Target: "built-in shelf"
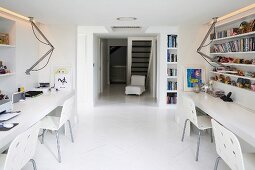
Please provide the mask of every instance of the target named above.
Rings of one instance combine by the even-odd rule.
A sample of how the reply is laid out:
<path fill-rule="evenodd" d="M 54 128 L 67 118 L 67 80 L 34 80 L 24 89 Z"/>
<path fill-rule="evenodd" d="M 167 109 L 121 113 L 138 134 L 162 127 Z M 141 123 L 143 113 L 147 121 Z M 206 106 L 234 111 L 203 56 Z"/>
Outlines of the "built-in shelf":
<path fill-rule="evenodd" d="M 232 39 L 239 38 L 247 36 L 250 36 L 255 35 L 255 31 L 251 32 L 242 34 L 235 35 L 233 36 L 225 37 L 212 40 L 215 41 L 213 42 L 219 41 Z"/>
<path fill-rule="evenodd" d="M 177 93 L 177 90 L 167 90 L 167 93 Z"/>
<path fill-rule="evenodd" d="M 250 89 L 242 88 L 228 84 L 222 83 L 223 82 L 213 80 L 214 82 L 219 83 L 224 85 L 229 86 L 243 90 L 250 91 L 251 92 L 255 92 L 255 91 L 254 91 Z"/>
<path fill-rule="evenodd" d="M 178 77 L 176 76 L 167 76 L 167 78 L 177 79 L 176 78 Z"/>
<path fill-rule="evenodd" d="M 173 50 L 177 50 L 177 47 L 168 47 L 167 49 Z"/>
<path fill-rule="evenodd" d="M 176 62 L 167 62 L 167 64 L 171 64 L 174 65 L 178 63 Z"/>
<path fill-rule="evenodd" d="M 15 73 L 8 73 L 4 74 L 0 74 L 0 77 L 5 77 L 15 75 Z"/>
<path fill-rule="evenodd" d="M 220 63 L 227 66 L 236 66 L 249 67 L 255 67 L 255 64 L 244 64 L 230 63 Z M 218 63 L 212 62 L 210 63 L 212 64 L 216 64 Z"/>
<path fill-rule="evenodd" d="M 248 79 L 254 81 L 255 81 L 255 78 L 243 76 L 235 75 L 236 74 L 231 74 L 219 72 L 212 71 L 210 72 L 214 74 L 225 75 L 226 76 L 239 78 Z"/>
<path fill-rule="evenodd" d="M 0 43 L 0 47 L 7 48 L 15 48 L 15 46 L 13 45 L 1 44 Z"/>
<path fill-rule="evenodd" d="M 234 52 L 220 53 L 209 53 L 212 55 L 227 55 L 240 54 L 255 54 L 255 51 L 249 51 L 247 52 Z"/>

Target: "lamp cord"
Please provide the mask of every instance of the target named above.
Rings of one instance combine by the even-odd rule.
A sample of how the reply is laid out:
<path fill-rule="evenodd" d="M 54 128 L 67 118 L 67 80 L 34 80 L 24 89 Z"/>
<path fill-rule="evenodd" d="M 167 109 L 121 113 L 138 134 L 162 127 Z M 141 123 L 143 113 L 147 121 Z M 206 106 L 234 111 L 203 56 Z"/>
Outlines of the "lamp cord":
<path fill-rule="evenodd" d="M 212 39 L 207 45 L 202 46 L 202 47 L 206 47 L 210 45 L 213 41 L 215 39 L 216 33 L 215 27 L 214 26 L 214 30 L 213 33 L 214 31 Z M 213 67 L 216 68 L 216 66 L 212 65 L 205 57 L 201 55 L 206 62 Z"/>
<path fill-rule="evenodd" d="M 33 33 L 37 40 L 42 43 L 46 45 L 50 45 L 47 43 L 46 43 L 39 39 L 37 35 L 34 30 L 34 26 L 32 26 Z"/>
<path fill-rule="evenodd" d="M 38 69 L 34 69 L 30 71 L 39 71 L 43 69 L 48 65 L 52 55 L 53 51 L 52 50 L 47 61 L 45 65 L 42 67 Z M 37 40 L 43 44 L 48 45 L 50 45 L 48 43 L 44 42 L 38 38 L 37 34 L 35 32 L 34 27 L 32 24 L 32 29 L 33 33 Z"/>

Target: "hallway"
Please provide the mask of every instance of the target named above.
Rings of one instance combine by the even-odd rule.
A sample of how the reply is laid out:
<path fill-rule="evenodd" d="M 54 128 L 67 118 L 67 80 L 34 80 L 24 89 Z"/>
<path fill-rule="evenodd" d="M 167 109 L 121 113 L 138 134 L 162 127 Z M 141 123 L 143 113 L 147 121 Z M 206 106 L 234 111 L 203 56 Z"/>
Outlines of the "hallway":
<path fill-rule="evenodd" d="M 156 100 L 153 98 L 151 96 L 148 92 L 143 93 L 141 96 L 131 95 L 125 95 L 125 84 L 111 84 L 111 85 L 106 87 L 103 93 L 99 98 L 96 104 L 96 106 L 109 105 L 116 105 L 123 104 L 127 105 L 132 104 L 138 105 L 157 106 Z"/>

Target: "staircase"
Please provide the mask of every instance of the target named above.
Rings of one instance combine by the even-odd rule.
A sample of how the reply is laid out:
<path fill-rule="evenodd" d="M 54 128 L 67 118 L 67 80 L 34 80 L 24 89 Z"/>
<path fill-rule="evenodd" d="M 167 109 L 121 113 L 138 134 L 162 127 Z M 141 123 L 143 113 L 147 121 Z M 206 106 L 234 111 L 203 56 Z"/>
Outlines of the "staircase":
<path fill-rule="evenodd" d="M 132 42 L 131 61 L 131 75 L 143 75 L 146 77 L 146 81 L 148 81 L 149 72 L 150 68 L 151 58 L 152 41 L 148 40 L 133 40 Z"/>

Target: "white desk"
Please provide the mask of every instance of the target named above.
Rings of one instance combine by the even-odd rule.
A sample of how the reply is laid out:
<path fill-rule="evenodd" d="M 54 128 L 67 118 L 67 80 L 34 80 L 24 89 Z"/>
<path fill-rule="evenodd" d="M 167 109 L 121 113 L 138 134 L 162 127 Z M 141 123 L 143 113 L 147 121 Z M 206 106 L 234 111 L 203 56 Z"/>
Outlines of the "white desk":
<path fill-rule="evenodd" d="M 65 100 L 75 94 L 73 93 L 75 92 L 68 92 L 58 91 L 60 92 L 56 92 L 46 93 L 40 96 L 33 98 L 27 98 L 26 101 L 14 104 L 14 111 L 21 111 L 20 115 L 8 121 L 8 122 L 15 123 L 19 123 L 19 125 L 8 131 L 0 131 L 0 151 L 3 151 L 16 136 L 26 130 L 34 124 L 39 121 L 58 106 L 63 104 Z"/>
<path fill-rule="evenodd" d="M 235 103 L 232 103 L 224 102 L 220 99 L 219 98 L 215 98 L 207 94 L 203 93 L 184 92 L 183 95 L 187 95 L 191 97 L 194 101 L 196 106 L 205 112 L 214 119 L 221 123 L 224 126 L 230 130 L 234 133 L 240 138 L 255 148 L 255 112 L 251 110 L 245 108 Z"/>

